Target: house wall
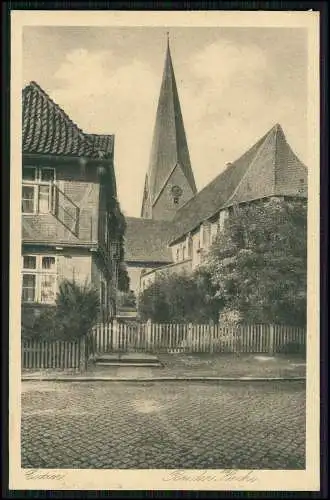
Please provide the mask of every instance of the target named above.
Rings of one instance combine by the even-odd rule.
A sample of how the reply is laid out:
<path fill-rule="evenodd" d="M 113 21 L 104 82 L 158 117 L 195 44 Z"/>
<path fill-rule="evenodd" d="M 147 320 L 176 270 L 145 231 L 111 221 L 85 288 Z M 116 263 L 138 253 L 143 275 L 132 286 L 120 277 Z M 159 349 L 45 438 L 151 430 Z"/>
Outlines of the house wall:
<path fill-rule="evenodd" d="M 153 262 L 139 262 L 141 263 L 135 262 L 127 262 L 127 271 L 130 279 L 130 283 L 129 288 L 134 292 L 137 297 L 140 291 L 141 280 L 141 276 L 145 270 L 146 271 L 156 269 L 162 266 L 161 263 Z M 166 263 L 163 264 L 166 265 Z"/>
<path fill-rule="evenodd" d="M 110 297 L 110 284 L 107 280 L 100 264 L 100 259 L 97 258 L 95 254 L 87 250 L 69 249 L 64 249 L 60 251 L 49 249 L 27 248 L 23 248 L 22 255 L 31 255 L 56 256 L 56 292 L 58 291 L 61 283 L 64 279 L 75 280 L 79 285 L 89 284 L 93 285 L 98 292 L 101 300 L 101 281 L 103 281 L 106 289 L 106 303 L 101 303 L 100 312 L 100 319 L 104 319 L 111 310 Z M 38 303 L 23 303 L 23 308 L 33 308 L 37 311 L 46 305 Z"/>
<path fill-rule="evenodd" d="M 131 290 L 136 294 L 138 294 L 139 290 L 141 272 L 145 268 L 127 264 L 127 270 L 130 281 L 130 286 L 129 284 L 130 290 Z"/>
<path fill-rule="evenodd" d="M 58 262 L 57 266 L 58 276 L 58 284 L 64 279 L 74 280 L 78 283 L 82 285 L 86 282 L 91 283 L 91 279 L 92 259 L 91 254 L 87 255 L 79 255 L 75 254 L 73 255 L 68 252 L 63 255 L 58 255 Z"/>
<path fill-rule="evenodd" d="M 79 209 L 78 233 L 70 231 L 63 222 L 63 218 L 51 212 L 47 213 L 23 214 L 22 221 L 27 240 L 31 245 L 34 240 L 36 245 L 43 243 L 55 245 L 82 243 L 87 244 L 91 243 L 96 244 L 103 249 L 104 257 L 97 262 L 94 257 L 82 255 L 78 256 L 76 251 L 68 251 L 62 256 L 58 256 L 58 275 L 59 281 L 64 277 L 71 279 L 73 275 L 78 282 L 92 281 L 99 291 L 101 287 L 101 275 L 106 265 L 111 267 L 111 259 L 109 246 L 111 236 L 107 239 L 107 215 L 106 211 L 108 196 L 116 193 L 115 179 L 110 186 L 108 176 L 101 176 L 97 163 L 91 164 L 83 164 L 77 159 L 64 159 L 63 162 L 58 158 L 43 157 L 43 155 L 23 156 L 23 165 L 38 168 L 47 167 L 53 168 L 55 172 L 55 184 L 58 188 L 58 205 L 63 215 L 65 209 L 73 210 L 73 202 Z M 109 277 L 107 281 L 104 277 L 108 291 L 109 299 L 111 295 Z"/>
<path fill-rule="evenodd" d="M 59 166 L 56 171 L 58 187 L 78 206 L 80 211 L 79 216 L 79 226 L 78 237 L 83 240 L 98 241 L 99 205 L 100 182 L 98 178 L 97 167 L 88 167 L 83 168 L 78 165 L 69 165 L 67 166 Z"/>
<path fill-rule="evenodd" d="M 192 269 L 194 269 L 201 264 L 205 255 L 209 250 L 219 231 L 223 231 L 226 220 L 228 216 L 228 209 L 224 209 L 218 214 L 210 219 L 205 221 L 201 224 L 190 235 L 186 235 L 180 240 L 171 246 L 172 256 L 174 262 L 179 263 L 187 259 L 192 259 Z"/>
<path fill-rule="evenodd" d="M 160 277 L 161 275 L 182 274 L 190 274 L 192 271 L 192 259 L 187 259 L 184 261 L 172 264 L 152 270 L 145 274 L 141 275 L 140 285 L 140 289 L 143 290 L 147 289 L 154 282 L 156 278 Z"/>
<path fill-rule="evenodd" d="M 43 159 L 41 154 L 37 159 L 23 158 L 24 166 L 47 167 L 55 168 L 56 185 L 66 196 L 59 195 L 59 205 L 69 210 L 73 210 L 70 201 L 79 207 L 79 217 L 78 238 L 83 241 L 91 241 L 96 242 L 98 238 L 99 206 L 100 182 L 97 166 L 88 165 L 83 168 L 76 159 L 62 164 L 54 161 Z M 55 233 L 54 238 L 64 237 L 66 231 L 64 227 L 59 229 L 58 220 L 53 216 L 49 217 L 49 214 L 43 214 L 29 215 L 23 214 L 23 217 L 33 218 L 34 217 L 47 219 L 47 224 L 43 225 L 39 225 L 39 232 L 43 230 L 47 232 L 45 240 L 49 238 L 49 234 Z M 55 231 L 64 232 L 58 236 Z M 39 239 L 42 240 L 42 233 Z"/>
<path fill-rule="evenodd" d="M 51 256 L 56 258 L 54 273 L 56 277 L 55 289 L 54 290 L 55 296 L 59 289 L 61 283 L 65 278 L 70 280 L 74 277 L 79 284 L 84 284 L 86 279 L 90 282 L 91 276 L 91 255 L 82 250 L 73 252 L 69 249 L 57 250 L 50 248 L 44 248 L 27 246 L 23 246 L 22 251 L 22 256 L 26 255 L 41 256 Z M 36 314 L 46 307 L 49 307 L 53 304 L 46 304 L 38 302 L 34 302 L 28 303 L 22 302 L 22 310 L 23 314 L 27 310 L 31 311 Z M 33 270 L 29 271 L 33 273 Z"/>

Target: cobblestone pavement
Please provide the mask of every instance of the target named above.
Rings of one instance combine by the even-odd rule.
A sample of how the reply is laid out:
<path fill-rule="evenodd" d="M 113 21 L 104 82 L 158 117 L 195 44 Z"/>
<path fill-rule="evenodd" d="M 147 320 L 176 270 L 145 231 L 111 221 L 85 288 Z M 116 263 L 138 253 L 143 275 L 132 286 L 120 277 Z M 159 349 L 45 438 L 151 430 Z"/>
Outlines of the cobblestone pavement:
<path fill-rule="evenodd" d="M 270 382 L 213 384 L 203 383 L 152 383 L 137 384 L 100 382 L 96 383 L 24 382 L 22 386 L 22 424 L 21 439 L 23 468 L 130 468 L 201 469 L 205 468 L 258 469 L 305 469 L 305 387 L 303 382 L 274 383 Z"/>

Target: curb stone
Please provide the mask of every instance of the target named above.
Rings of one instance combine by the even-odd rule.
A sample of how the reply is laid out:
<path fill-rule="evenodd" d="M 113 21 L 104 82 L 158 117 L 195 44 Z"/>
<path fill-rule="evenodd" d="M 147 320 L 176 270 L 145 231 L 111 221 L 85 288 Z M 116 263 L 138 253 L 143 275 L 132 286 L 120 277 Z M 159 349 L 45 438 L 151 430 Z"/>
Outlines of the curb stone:
<path fill-rule="evenodd" d="M 147 377 L 132 378 L 122 377 L 90 377 L 86 376 L 76 377 L 69 376 L 57 377 L 28 377 L 24 376 L 20 378 L 22 382 L 27 381 L 37 381 L 60 382 L 102 382 L 106 381 L 111 382 L 171 382 L 179 381 L 208 382 L 217 382 L 236 381 L 245 382 L 280 381 L 305 381 L 307 377 L 206 377 L 157 377 L 153 378 Z"/>

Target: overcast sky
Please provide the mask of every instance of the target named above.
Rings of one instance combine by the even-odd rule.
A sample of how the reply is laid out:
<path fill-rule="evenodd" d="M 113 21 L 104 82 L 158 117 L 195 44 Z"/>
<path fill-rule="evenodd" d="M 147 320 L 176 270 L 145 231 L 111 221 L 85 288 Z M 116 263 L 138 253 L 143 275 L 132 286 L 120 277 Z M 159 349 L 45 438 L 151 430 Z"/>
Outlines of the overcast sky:
<path fill-rule="evenodd" d="M 24 27 L 23 38 L 23 85 L 34 79 L 86 133 L 115 134 L 115 166 L 120 203 L 126 215 L 139 216 L 145 175 L 147 171 L 155 116 L 163 69 L 166 45 L 166 30 L 170 32 L 170 45 L 192 165 L 198 189 L 203 187 L 224 169 L 226 162 L 233 161 L 241 155 L 276 123 L 280 123 L 292 148 L 302 161 L 306 162 L 307 148 L 307 32 L 301 28 L 179 28 Z"/>

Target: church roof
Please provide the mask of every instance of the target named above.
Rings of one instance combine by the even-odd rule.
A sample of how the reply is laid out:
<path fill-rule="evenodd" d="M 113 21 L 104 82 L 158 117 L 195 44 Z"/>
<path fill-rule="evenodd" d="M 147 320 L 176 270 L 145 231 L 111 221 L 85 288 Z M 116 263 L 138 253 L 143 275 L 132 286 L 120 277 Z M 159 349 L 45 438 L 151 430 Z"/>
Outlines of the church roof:
<path fill-rule="evenodd" d="M 127 226 L 125 236 L 125 262 L 147 262 L 168 263 L 172 262 L 171 251 L 168 244 L 173 225 L 172 222 L 130 217 L 126 217 L 126 222 Z"/>
<path fill-rule="evenodd" d="M 216 214 L 220 209 L 236 204 L 272 196 L 298 196 L 307 197 L 307 168 L 297 157 L 287 142 L 281 126 L 277 124 L 269 131 L 241 157 L 231 164 L 202 190 L 178 210 L 173 220 L 174 224 L 171 242 L 173 243 L 184 235 L 198 227 L 200 223 Z"/>
<path fill-rule="evenodd" d="M 34 153 L 65 156 L 82 156 L 88 158 L 112 157 L 114 146 L 114 135 L 108 135 L 85 134 L 36 82 L 31 82 L 23 89 L 22 96 L 22 123 L 23 131 L 22 135 L 23 149 L 23 153 Z"/>
<path fill-rule="evenodd" d="M 162 81 L 155 122 L 149 167 L 146 182 L 151 205 L 155 203 L 171 173 L 176 164 L 180 164 L 183 172 L 193 192 L 196 193 L 196 186 L 192 170 L 184 126 L 176 83 L 171 56 L 170 49 L 168 43 L 167 48 Z"/>

